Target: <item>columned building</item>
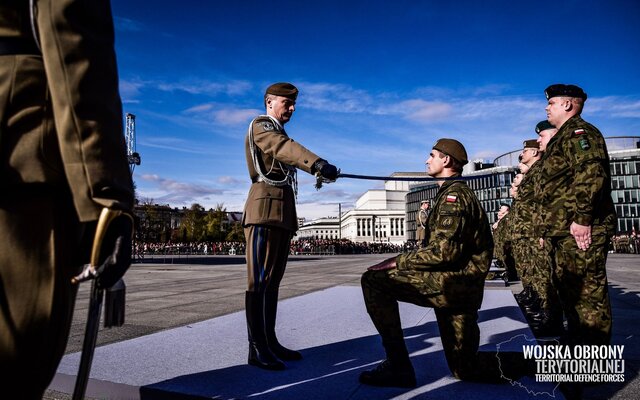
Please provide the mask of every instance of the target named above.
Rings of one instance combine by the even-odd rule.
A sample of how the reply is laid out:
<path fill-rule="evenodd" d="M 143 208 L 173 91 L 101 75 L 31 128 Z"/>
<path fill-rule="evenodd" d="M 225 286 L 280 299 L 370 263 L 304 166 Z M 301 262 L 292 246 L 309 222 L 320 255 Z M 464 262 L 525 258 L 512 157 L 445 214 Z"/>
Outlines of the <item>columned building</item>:
<path fill-rule="evenodd" d="M 335 236 L 334 229 L 337 229 L 337 238 L 347 239 L 356 242 L 381 242 L 402 245 L 406 240 L 406 224 L 405 199 L 409 189 L 409 182 L 399 181 L 385 181 L 384 189 L 373 189 L 366 192 L 357 200 L 354 208 L 344 213 L 339 219 L 329 218 L 322 218 L 310 221 L 301 226 L 297 233 L 297 238 L 311 237 L 321 239 L 328 234 Z M 416 178 L 416 180 L 427 177 L 425 172 L 395 172 L 390 177 Z"/>

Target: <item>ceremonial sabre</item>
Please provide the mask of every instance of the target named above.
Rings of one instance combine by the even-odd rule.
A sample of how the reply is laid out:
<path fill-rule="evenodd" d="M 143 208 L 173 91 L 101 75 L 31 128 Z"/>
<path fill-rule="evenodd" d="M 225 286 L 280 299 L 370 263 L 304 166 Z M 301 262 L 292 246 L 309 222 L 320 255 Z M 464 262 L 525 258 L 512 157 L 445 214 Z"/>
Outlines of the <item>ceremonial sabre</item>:
<path fill-rule="evenodd" d="M 109 289 L 100 288 L 96 280 L 101 272 L 102 256 L 102 245 L 108 228 L 111 222 L 124 213 L 120 211 L 103 208 L 99 218 L 93 243 L 90 264 L 86 264 L 82 272 L 70 281 L 74 284 L 78 284 L 84 281 L 91 280 L 90 300 L 80 363 L 72 400 L 83 400 L 88 381 L 98 333 L 102 307 L 105 290 L 107 294 L 107 309 L 104 322 L 105 327 L 120 326 L 124 323 L 124 312 L 110 310 L 110 306 L 115 301 L 110 299 L 110 294 L 117 290 L 121 291 L 114 296 L 124 296 L 124 283 L 121 279 Z M 124 299 L 120 299 L 120 306 L 124 308 Z"/>

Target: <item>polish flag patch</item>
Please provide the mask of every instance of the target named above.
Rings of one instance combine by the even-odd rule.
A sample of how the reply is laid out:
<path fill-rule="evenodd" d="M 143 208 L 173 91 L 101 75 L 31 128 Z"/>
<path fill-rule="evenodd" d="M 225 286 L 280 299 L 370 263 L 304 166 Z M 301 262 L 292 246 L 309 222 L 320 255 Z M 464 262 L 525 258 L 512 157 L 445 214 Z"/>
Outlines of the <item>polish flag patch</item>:
<path fill-rule="evenodd" d="M 453 195 L 447 195 L 446 200 L 448 202 L 456 202 L 457 200 L 457 196 Z"/>
<path fill-rule="evenodd" d="M 578 129 L 574 131 L 574 134 L 579 135 L 584 134 L 585 132 L 585 130 L 583 129 Z"/>

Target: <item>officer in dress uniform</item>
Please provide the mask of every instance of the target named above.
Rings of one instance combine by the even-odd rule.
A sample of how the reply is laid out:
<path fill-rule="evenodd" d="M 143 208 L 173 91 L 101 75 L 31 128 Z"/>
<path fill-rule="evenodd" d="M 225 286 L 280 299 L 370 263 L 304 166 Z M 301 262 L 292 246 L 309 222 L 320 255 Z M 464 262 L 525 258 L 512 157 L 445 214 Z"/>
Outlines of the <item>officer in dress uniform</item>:
<path fill-rule="evenodd" d="M 418 212 L 417 224 L 416 231 L 416 241 L 419 248 L 424 247 L 425 232 L 428 215 L 429 204 L 429 200 L 422 200 L 420 204 L 420 208 Z"/>
<path fill-rule="evenodd" d="M 245 148 L 248 171 L 252 183 L 245 205 L 242 222 L 246 238 L 248 283 L 245 299 L 249 344 L 248 364 L 266 369 L 277 370 L 285 369 L 285 364 L 281 361 L 298 360 L 302 358 L 299 352 L 285 348 L 277 340 L 275 329 L 279 286 L 285 271 L 292 236 L 298 229 L 295 198 L 297 189 L 296 170 L 301 169 L 309 174 L 314 174 L 333 182 L 337 177 L 337 168 L 290 138 L 284 128 L 295 110 L 298 89 L 290 83 L 275 83 L 267 88 L 264 99 L 267 115 L 260 115 L 251 121 L 245 141 Z"/>
<path fill-rule="evenodd" d="M 32 10 L 27 0 L 5 0 L 0 3 L 0 338 L 1 392 L 7 399 L 41 399 L 53 376 L 66 347 L 77 287 L 70 282 L 88 260 L 97 220 L 104 207 L 131 213 L 133 205 L 133 189 L 126 156 L 114 45 L 114 32 L 109 1 L 36 0 Z M 131 254 L 131 223 L 124 222 L 118 235 L 120 239 L 113 253 L 120 263 L 119 268 L 109 268 L 111 276 L 102 275 L 98 284 L 107 287 L 118 279 L 129 265 Z"/>
<path fill-rule="evenodd" d="M 366 308 L 381 338 L 387 359 L 372 370 L 360 374 L 360 383 L 377 386 L 416 387 L 416 377 L 404 340 L 398 307 L 398 301 L 434 308 L 446 359 L 453 375 L 459 379 L 498 382 L 502 379 L 495 353 L 478 353 L 479 340 L 478 311 L 482 302 L 485 279 L 492 261 L 493 243 L 490 226 L 486 214 L 473 192 L 463 180 L 439 180 L 439 189 L 427 222 L 425 246 L 417 251 L 401 254 L 370 267 L 363 275 L 361 281 Z M 468 160 L 465 148 L 458 140 L 444 138 L 436 142 L 427 161 L 429 175 L 436 178 L 458 177 Z M 511 365 L 512 358 L 522 360 L 521 354 L 504 353 L 501 358 L 506 374 L 523 375 L 526 365 Z"/>
<path fill-rule="evenodd" d="M 541 163 L 542 169 L 533 183 L 535 200 L 538 206 L 535 218 L 544 246 L 548 246 L 552 262 L 552 278 L 560 297 L 568 325 L 568 344 L 606 345 L 610 343 L 612 318 L 608 290 L 606 268 L 608 238 L 615 232 L 616 215 L 611 194 L 611 184 L 609 158 L 605 140 L 598 129 L 580 117 L 588 95 L 579 87 L 574 85 L 556 84 L 548 87 L 545 92 L 548 102 L 546 109 L 548 122 L 559 129 L 548 141 Z"/>

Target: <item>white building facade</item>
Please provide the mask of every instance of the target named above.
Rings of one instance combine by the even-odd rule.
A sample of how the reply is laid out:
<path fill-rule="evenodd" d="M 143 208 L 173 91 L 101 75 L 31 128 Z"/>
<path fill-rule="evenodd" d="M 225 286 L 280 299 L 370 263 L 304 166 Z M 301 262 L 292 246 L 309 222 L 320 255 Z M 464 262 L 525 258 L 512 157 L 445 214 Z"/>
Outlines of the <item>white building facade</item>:
<path fill-rule="evenodd" d="M 322 218 L 310 221 L 301 226 L 297 233 L 297 239 L 307 238 L 318 239 L 346 239 L 356 242 L 379 242 L 401 245 L 406 241 L 406 201 L 405 197 L 409 190 L 410 182 L 400 181 L 385 181 L 384 189 L 375 189 L 367 191 L 357 200 L 354 208 L 346 212 L 339 218 Z M 414 178 L 418 181 L 422 178 L 427 177 L 426 173 L 414 172 L 396 172 L 390 177 L 399 177 Z"/>

